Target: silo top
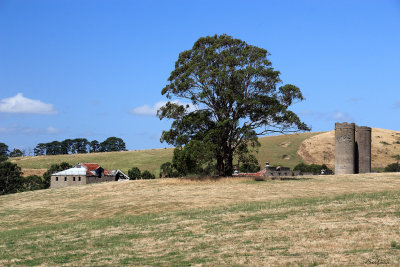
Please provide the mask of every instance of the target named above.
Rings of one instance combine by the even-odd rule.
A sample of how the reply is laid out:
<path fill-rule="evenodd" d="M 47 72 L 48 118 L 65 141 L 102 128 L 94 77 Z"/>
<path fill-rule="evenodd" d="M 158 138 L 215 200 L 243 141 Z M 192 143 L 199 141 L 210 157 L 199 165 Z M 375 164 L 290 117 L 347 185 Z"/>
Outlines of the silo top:
<path fill-rule="evenodd" d="M 358 131 L 371 131 L 371 127 L 363 126 L 357 126 L 356 129 Z"/>
<path fill-rule="evenodd" d="M 335 129 L 339 128 L 344 129 L 344 128 L 353 129 L 355 128 L 355 123 L 349 123 L 343 122 L 345 123 L 335 123 Z"/>

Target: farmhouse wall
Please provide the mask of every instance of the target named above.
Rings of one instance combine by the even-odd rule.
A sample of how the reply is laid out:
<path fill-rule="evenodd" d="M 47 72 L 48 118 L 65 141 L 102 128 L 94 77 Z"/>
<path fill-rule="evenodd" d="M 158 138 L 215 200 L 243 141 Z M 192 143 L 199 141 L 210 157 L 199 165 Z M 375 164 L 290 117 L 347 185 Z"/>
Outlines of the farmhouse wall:
<path fill-rule="evenodd" d="M 69 186 L 86 184 L 86 176 L 70 175 L 61 175 L 63 176 L 57 175 L 52 175 L 51 178 L 50 188 L 56 188 Z"/>
<path fill-rule="evenodd" d="M 115 176 L 108 176 L 106 175 L 101 177 L 91 176 L 90 176 L 86 178 L 86 183 L 88 184 L 95 183 L 106 182 L 115 181 Z"/>

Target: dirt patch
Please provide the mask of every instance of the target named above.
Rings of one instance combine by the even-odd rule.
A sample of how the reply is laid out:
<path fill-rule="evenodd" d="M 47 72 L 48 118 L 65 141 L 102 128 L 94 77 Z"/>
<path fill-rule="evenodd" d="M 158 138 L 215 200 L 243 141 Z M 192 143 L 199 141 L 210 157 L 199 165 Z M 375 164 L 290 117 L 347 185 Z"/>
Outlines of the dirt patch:
<path fill-rule="evenodd" d="M 283 142 L 279 145 L 282 147 L 286 147 L 285 148 L 289 146 L 291 143 L 290 141 L 286 141 L 288 142 Z"/>
<path fill-rule="evenodd" d="M 22 169 L 23 175 L 23 177 L 31 176 L 32 175 L 43 176 L 43 174 L 48 170 L 46 169 Z"/>
<path fill-rule="evenodd" d="M 329 168 L 334 168 L 335 152 L 334 131 L 330 131 L 308 138 L 302 142 L 297 152 L 307 164 L 327 164 Z M 400 132 L 389 130 L 376 128 L 372 128 L 372 142 L 371 146 L 372 160 L 372 168 L 382 168 L 395 161 L 394 156 L 400 154 L 400 142 L 399 138 Z"/>

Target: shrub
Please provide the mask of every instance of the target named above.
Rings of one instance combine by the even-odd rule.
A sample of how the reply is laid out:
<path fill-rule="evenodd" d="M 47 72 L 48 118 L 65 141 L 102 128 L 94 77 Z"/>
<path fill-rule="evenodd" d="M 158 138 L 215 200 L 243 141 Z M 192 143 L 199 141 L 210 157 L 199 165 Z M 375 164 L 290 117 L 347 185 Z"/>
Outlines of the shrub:
<path fill-rule="evenodd" d="M 331 174 L 334 172 L 328 168 L 325 164 L 320 165 L 314 164 L 308 165 L 304 163 L 299 163 L 299 164 L 295 166 L 293 170 L 295 171 L 299 171 L 303 173 L 307 173 L 305 172 L 316 174 L 321 174 L 321 170 L 325 170 L 325 174 Z"/>
<path fill-rule="evenodd" d="M 260 169 L 259 163 L 257 159 L 254 155 L 250 154 L 245 157 L 242 156 L 240 161 L 243 164 L 239 165 L 239 172 L 246 173 L 251 173 L 258 172 Z"/>
<path fill-rule="evenodd" d="M 129 171 L 128 169 L 128 175 L 131 181 L 132 180 L 136 180 L 141 178 L 141 173 L 140 169 L 136 167 L 132 167 Z"/>
<path fill-rule="evenodd" d="M 391 157 L 398 161 L 400 161 L 400 155 L 399 154 L 398 155 L 394 155 Z"/>
<path fill-rule="evenodd" d="M 173 166 L 171 162 L 164 162 L 160 167 L 160 178 L 164 178 L 163 177 L 167 178 L 174 177 L 174 170 Z"/>
<path fill-rule="evenodd" d="M 155 179 L 155 175 L 151 173 L 147 170 L 143 171 L 142 175 L 142 179 Z"/>
<path fill-rule="evenodd" d="M 400 165 L 397 161 L 397 163 L 393 163 L 386 166 L 384 170 L 386 172 L 400 172 Z"/>
<path fill-rule="evenodd" d="M 34 175 L 33 175 L 23 178 L 23 187 L 24 191 L 28 191 L 37 190 L 43 189 L 44 185 L 43 180 L 40 176 Z"/>

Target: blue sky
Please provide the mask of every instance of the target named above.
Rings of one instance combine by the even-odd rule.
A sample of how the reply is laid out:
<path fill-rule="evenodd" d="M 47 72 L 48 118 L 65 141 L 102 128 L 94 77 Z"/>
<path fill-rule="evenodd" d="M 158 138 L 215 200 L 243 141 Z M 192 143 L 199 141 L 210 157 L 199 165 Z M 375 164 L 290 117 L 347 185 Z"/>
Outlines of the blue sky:
<path fill-rule="evenodd" d="M 332 131 L 335 122 L 351 121 L 362 125 L 400 131 L 400 0 L 357 0 L 239 1 L 170 1 L 34 0 L 0 0 L 0 141 L 12 148 L 34 148 L 38 143 L 82 137 L 101 141 L 111 136 L 122 137 L 130 150 L 167 147 L 159 141 L 161 132 L 169 128 L 170 122 L 159 120 L 154 114 L 155 107 L 167 99 L 161 94 L 180 52 L 190 49 L 197 39 L 204 36 L 225 33 L 253 45 L 267 49 L 274 68 L 280 71 L 282 81 L 299 86 L 307 99 L 291 108 L 315 131 Z"/>

